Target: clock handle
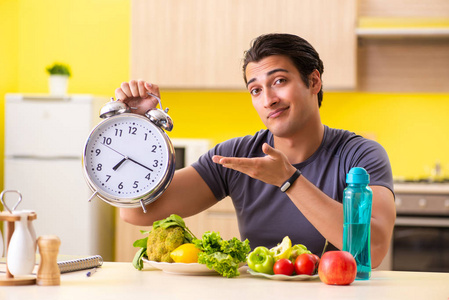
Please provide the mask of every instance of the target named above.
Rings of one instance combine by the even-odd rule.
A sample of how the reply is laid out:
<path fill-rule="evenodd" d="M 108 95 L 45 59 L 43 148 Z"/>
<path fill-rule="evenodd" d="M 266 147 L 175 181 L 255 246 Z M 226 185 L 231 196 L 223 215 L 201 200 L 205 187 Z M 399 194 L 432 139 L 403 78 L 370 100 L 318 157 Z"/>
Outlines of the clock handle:
<path fill-rule="evenodd" d="M 162 106 L 160 97 L 159 97 L 152 93 L 148 92 L 147 91 L 147 95 L 151 96 L 157 99 L 158 102 L 161 110 L 163 110 L 163 107 Z"/>

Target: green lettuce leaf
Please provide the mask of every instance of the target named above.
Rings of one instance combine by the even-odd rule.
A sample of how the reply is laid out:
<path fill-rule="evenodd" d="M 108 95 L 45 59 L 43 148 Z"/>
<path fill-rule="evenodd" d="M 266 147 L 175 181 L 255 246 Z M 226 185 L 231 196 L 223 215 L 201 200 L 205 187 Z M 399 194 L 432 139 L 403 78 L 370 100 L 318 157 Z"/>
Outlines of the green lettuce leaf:
<path fill-rule="evenodd" d="M 210 269 L 214 270 L 223 276 L 229 278 L 239 276 L 240 274 L 238 270 L 240 262 L 246 262 L 246 257 L 250 251 L 249 241 L 247 239 L 243 242 L 236 238 L 235 237 L 229 240 L 223 240 L 218 232 L 205 232 L 202 237 L 202 239 L 194 239 L 193 242 L 201 251 L 198 256 L 198 263 L 205 264 Z"/>

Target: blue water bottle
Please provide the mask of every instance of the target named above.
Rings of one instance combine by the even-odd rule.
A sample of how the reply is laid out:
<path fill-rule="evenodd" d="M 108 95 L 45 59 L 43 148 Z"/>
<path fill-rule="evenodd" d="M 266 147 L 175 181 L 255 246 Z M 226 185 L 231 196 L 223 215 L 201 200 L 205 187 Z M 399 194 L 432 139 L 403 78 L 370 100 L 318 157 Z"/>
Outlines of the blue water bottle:
<path fill-rule="evenodd" d="M 357 264 L 357 273 L 356 280 L 368 280 L 371 275 L 371 270 L 370 225 L 372 205 L 372 189 L 368 187 L 369 181 L 369 175 L 364 168 L 356 167 L 350 170 L 346 177 L 347 186 L 344 191 L 343 206 L 344 215 L 343 246 L 343 251 L 349 251 L 354 257 Z"/>

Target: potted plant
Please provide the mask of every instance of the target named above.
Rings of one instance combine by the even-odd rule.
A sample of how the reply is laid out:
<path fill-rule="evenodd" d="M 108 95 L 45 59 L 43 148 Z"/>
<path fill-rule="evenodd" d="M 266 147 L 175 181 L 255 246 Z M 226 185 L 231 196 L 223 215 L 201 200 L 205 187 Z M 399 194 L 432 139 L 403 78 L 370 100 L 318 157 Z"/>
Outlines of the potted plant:
<path fill-rule="evenodd" d="M 71 75 L 70 67 L 68 65 L 61 63 L 55 63 L 47 67 L 46 69 L 49 75 L 50 75 L 49 80 L 49 84 L 50 94 L 55 95 L 65 95 L 67 92 L 68 83 L 68 79 Z"/>

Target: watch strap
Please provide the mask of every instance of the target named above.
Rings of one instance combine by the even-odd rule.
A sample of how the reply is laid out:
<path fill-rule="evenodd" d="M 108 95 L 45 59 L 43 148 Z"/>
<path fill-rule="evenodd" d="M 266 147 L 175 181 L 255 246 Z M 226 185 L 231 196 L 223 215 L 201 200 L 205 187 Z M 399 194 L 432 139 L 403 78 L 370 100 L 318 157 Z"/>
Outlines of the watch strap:
<path fill-rule="evenodd" d="M 300 177 L 301 173 L 298 169 L 297 169 L 293 175 L 280 187 L 280 190 L 285 193 L 296 180 L 296 179 Z"/>

